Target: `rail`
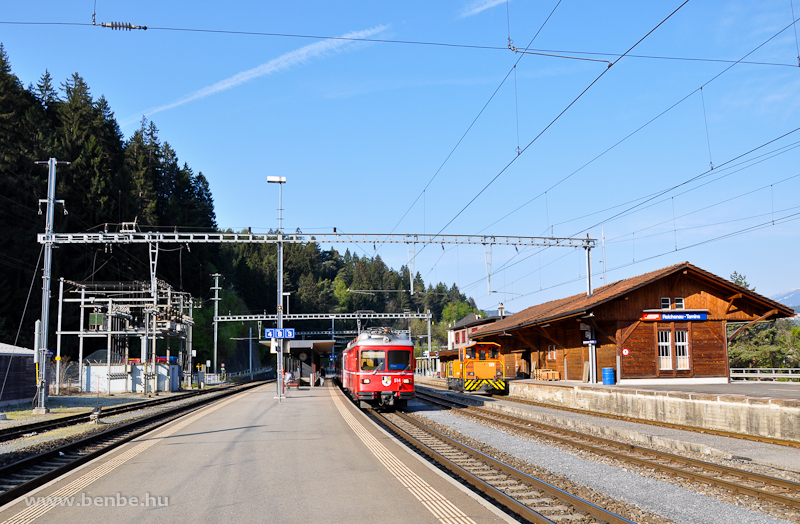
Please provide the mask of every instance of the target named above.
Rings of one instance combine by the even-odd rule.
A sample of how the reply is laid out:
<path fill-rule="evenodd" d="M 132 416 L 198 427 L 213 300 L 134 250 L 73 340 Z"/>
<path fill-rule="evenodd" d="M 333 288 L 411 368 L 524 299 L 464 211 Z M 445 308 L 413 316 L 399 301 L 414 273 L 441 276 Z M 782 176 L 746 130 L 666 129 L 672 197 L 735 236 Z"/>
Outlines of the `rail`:
<path fill-rule="evenodd" d="M 800 380 L 800 368 L 730 368 L 730 380 L 745 380 L 754 378 L 760 380 Z"/>
<path fill-rule="evenodd" d="M 630 463 L 648 469 L 665 473 L 672 477 L 678 476 L 689 480 L 786 506 L 795 510 L 800 509 L 800 483 L 745 470 L 694 459 L 685 456 L 667 453 L 646 447 L 613 440 L 532 420 L 471 405 L 449 395 L 446 399 L 433 392 L 428 393 L 416 390 L 417 399 L 450 408 L 454 407 L 483 423 L 500 426 L 543 439 L 571 446 L 581 450 L 610 457 L 617 461 Z"/>

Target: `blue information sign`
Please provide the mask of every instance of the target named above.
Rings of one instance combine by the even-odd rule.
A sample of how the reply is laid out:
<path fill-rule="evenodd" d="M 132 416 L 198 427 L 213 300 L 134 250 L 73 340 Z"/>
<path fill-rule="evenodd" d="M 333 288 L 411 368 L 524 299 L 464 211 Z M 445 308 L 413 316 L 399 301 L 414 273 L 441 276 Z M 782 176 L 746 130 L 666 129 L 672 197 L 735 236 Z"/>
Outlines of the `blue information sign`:
<path fill-rule="evenodd" d="M 265 331 L 265 338 L 286 339 L 295 339 L 295 328 L 284 328 L 280 329 L 274 328 L 266 328 Z"/>

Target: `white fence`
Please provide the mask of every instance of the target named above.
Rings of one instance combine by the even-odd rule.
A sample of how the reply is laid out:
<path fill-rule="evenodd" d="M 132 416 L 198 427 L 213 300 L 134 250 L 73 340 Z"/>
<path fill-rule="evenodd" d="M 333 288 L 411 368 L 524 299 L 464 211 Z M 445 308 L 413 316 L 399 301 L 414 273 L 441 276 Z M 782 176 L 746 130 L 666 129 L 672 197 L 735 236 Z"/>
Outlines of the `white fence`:
<path fill-rule="evenodd" d="M 749 379 L 764 380 L 800 380 L 800 368 L 730 368 L 730 380 L 745 380 Z"/>

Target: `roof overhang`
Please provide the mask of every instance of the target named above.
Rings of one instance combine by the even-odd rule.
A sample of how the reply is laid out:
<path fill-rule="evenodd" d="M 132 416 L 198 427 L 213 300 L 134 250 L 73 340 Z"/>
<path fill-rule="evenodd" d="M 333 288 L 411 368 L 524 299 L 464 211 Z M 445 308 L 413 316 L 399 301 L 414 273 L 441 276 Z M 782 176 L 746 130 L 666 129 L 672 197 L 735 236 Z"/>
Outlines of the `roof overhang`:
<path fill-rule="evenodd" d="M 493 335 L 496 336 L 505 334 L 509 336 L 511 332 L 534 327 L 541 326 L 555 322 L 558 322 L 582 316 L 587 314 L 589 310 L 583 310 L 574 312 L 538 320 L 499 330 L 487 331 L 480 330 L 477 332 L 470 334 L 470 338 L 480 338 Z"/>

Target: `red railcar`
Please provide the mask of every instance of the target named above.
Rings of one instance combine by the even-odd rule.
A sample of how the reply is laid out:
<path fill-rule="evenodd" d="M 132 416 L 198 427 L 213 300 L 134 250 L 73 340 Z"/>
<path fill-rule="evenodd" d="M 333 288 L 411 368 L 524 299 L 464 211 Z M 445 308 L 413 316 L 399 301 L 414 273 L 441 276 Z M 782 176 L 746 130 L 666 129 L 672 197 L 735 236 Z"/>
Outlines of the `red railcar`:
<path fill-rule="evenodd" d="M 414 346 L 406 334 L 401 334 L 387 328 L 373 328 L 362 333 L 348 345 L 341 355 L 340 378 L 343 389 L 356 401 L 379 408 L 406 409 L 408 400 L 414 399 Z"/>

